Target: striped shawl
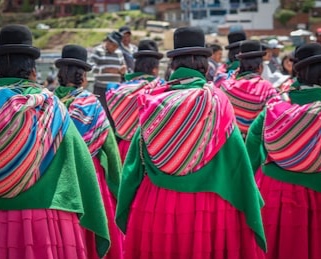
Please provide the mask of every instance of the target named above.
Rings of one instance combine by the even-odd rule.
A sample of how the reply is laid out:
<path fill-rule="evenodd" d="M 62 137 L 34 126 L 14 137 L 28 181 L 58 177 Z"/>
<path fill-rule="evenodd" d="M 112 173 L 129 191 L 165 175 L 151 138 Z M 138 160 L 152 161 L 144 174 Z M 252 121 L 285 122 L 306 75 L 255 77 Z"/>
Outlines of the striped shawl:
<path fill-rule="evenodd" d="M 69 124 L 69 118 L 65 108 L 54 95 L 47 90 L 42 90 L 38 89 L 35 94 L 22 94 L 25 92 L 34 92 L 34 85 L 22 84 L 6 86 L 0 88 L 0 157 L 0 197 L 5 198 L 11 198 L 26 190 L 36 183 L 44 172 L 53 158 L 64 136 Z"/>
<path fill-rule="evenodd" d="M 124 140 L 131 141 L 132 138 L 139 124 L 138 117 L 137 96 L 142 93 L 147 89 L 154 88 L 159 86 L 164 82 L 158 78 L 157 78 L 150 82 L 144 79 L 134 80 L 121 84 L 117 89 L 111 89 L 106 92 L 106 97 L 107 105 L 115 124 L 116 135 Z"/>
<path fill-rule="evenodd" d="M 139 117 L 143 141 L 144 141 L 151 160 L 157 168 L 165 173 L 173 175 L 185 175 L 193 172 L 199 169 L 214 157 L 226 141 L 233 129 L 234 121 L 233 109 L 225 95 L 218 89 L 211 85 L 207 84 L 202 88 L 195 88 L 174 90 L 167 86 L 152 89 L 139 97 L 138 101 L 139 109 Z"/>
<path fill-rule="evenodd" d="M 262 79 L 259 75 L 255 74 L 249 74 L 236 79 L 225 80 L 221 83 L 220 87 L 226 94 L 230 100 L 234 108 L 237 124 L 241 131 L 244 137 L 246 135 L 249 127 L 254 120 L 257 116 L 263 109 L 266 102 L 268 100 L 273 96 L 277 94 L 271 83 L 267 81 Z"/>
<path fill-rule="evenodd" d="M 109 131 L 110 125 L 105 112 L 101 104 L 94 94 L 82 88 L 63 87 L 59 87 L 56 91 L 56 93 L 64 104 L 67 106 L 70 116 L 74 122 L 78 130 L 82 136 L 87 145 L 92 157 L 98 154 L 99 151 L 102 147 L 106 140 Z"/>
<path fill-rule="evenodd" d="M 321 102 L 315 102 L 303 105 L 293 104 L 282 100 L 281 97 L 273 97 L 267 104 L 266 117 L 265 117 L 263 137 L 264 139 L 265 147 L 268 153 L 267 162 L 273 161 L 280 167 L 286 170 L 296 172 L 310 173 L 321 172 Z"/>

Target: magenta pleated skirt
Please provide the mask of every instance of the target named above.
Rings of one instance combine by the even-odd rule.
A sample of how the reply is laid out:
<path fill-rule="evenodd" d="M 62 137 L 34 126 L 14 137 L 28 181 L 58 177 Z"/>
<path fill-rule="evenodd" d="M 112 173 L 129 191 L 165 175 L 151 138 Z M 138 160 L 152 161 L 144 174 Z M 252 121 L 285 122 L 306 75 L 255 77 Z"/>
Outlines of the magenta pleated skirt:
<path fill-rule="evenodd" d="M 108 221 L 108 225 L 111 242 L 110 248 L 107 254 L 102 258 L 107 259 L 123 259 L 123 244 L 124 236 L 117 226 L 115 222 L 116 199 L 110 191 L 106 183 L 105 173 L 98 159 L 94 157 L 93 161 L 96 169 L 97 177 L 100 188 L 101 193 L 103 200 Z M 93 233 L 85 230 L 86 241 L 88 253 L 88 259 L 97 259 L 99 258 L 96 251 L 95 239 Z"/>
<path fill-rule="evenodd" d="M 124 247 L 124 254 L 126 259 L 265 259 L 265 254 L 258 246 L 255 240 L 254 234 L 245 222 L 245 218 L 243 214 L 238 211 L 226 201 L 216 194 L 208 192 L 198 193 L 183 193 L 160 188 L 154 185 L 147 176 L 145 176 L 138 190 L 131 207 Z"/>
<path fill-rule="evenodd" d="M 321 237 L 321 193 L 312 190 L 305 187 L 276 180 L 266 175 L 265 176 L 260 168 L 256 174 L 256 180 L 262 195 L 265 202 L 262 212 L 263 222 L 264 224 L 268 250 L 267 259 L 321 259 L 321 247 L 320 243 Z"/>
<path fill-rule="evenodd" d="M 125 159 L 131 143 L 131 141 L 124 140 L 120 140 L 120 142 L 118 144 L 119 151 L 122 163 L 124 164 Z"/>
<path fill-rule="evenodd" d="M 87 255 L 83 231 L 79 224 L 77 216 L 75 213 L 46 209 L 36 209 L 32 210 L 22 210 L 0 211 L 0 259 L 71 259 L 75 258 L 80 259 L 88 259 Z"/>

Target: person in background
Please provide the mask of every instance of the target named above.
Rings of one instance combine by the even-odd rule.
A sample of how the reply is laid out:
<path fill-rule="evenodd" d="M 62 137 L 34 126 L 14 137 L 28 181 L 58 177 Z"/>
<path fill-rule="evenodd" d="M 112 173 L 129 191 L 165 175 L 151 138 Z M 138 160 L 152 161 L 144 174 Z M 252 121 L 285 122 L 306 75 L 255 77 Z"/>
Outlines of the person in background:
<path fill-rule="evenodd" d="M 104 108 L 113 129 L 114 129 L 114 126 L 108 110 L 105 97 L 105 93 L 107 88 L 107 84 L 118 83 L 122 81 L 122 78 L 127 71 L 123 55 L 120 51 L 116 51 L 121 43 L 122 35 L 118 32 L 114 31 L 106 36 L 103 44 L 96 47 L 93 52 L 89 59 L 89 63 L 94 66 L 92 70 L 95 78 L 94 87 L 94 94 L 98 95 L 98 99 Z"/>
<path fill-rule="evenodd" d="M 71 117 L 87 145 L 95 167 L 98 181 L 100 188 L 108 221 L 108 227 L 110 232 L 111 242 L 111 246 L 105 258 L 122 258 L 122 248 L 123 236 L 117 227 L 114 222 L 115 210 L 121 171 L 121 165 L 119 153 L 117 149 L 117 145 L 113 131 L 112 131 L 104 109 L 95 95 L 85 89 L 87 82 L 86 73 L 92 69 L 91 65 L 87 63 L 87 50 L 79 45 L 67 45 L 63 47 L 61 58 L 56 60 L 55 64 L 58 69 L 58 76 L 59 86 L 54 92 L 66 106 Z M 95 236 L 90 232 L 86 231 L 88 254 L 91 259 L 98 258 L 95 251 Z"/>
<path fill-rule="evenodd" d="M 316 37 L 316 42 L 320 44 L 321 44 L 321 28 L 318 28 L 316 31 L 315 35 Z"/>
<path fill-rule="evenodd" d="M 277 39 L 272 39 L 268 41 L 269 49 L 270 49 L 272 54 L 269 66 L 271 67 L 271 70 L 273 74 L 276 71 L 281 72 L 282 70 L 280 55 L 281 50 L 285 47 L 281 44 L 279 42 Z"/>
<path fill-rule="evenodd" d="M 244 139 L 246 138 L 247 132 L 249 127 L 254 120 L 263 109 L 267 101 L 273 96 L 277 94 L 277 92 L 269 81 L 262 79 L 261 75 L 263 68 L 263 57 L 266 53 L 266 51 L 262 50 L 262 46 L 260 42 L 255 40 L 246 40 L 241 43 L 240 52 L 236 57 L 240 60 L 240 67 L 235 79 L 231 78 L 221 82 L 220 87 L 227 95 L 233 106 L 236 118 L 237 124 L 241 131 Z"/>
<path fill-rule="evenodd" d="M 138 49 L 138 47 L 130 41 L 132 36 L 131 30 L 129 26 L 123 26 L 119 28 L 119 32 L 121 33 L 123 37 L 122 36 L 122 41 L 121 41 L 123 46 L 129 53 L 134 54 Z"/>
<path fill-rule="evenodd" d="M 292 77 L 294 73 L 293 68 L 293 60 L 291 58 L 293 54 L 287 54 L 289 55 L 284 55 L 281 61 L 282 73 L 285 75 L 290 75 Z"/>
<path fill-rule="evenodd" d="M 284 90 L 283 86 L 291 84 L 289 80 L 291 76 L 287 74 L 284 74 L 281 70 L 277 69 L 276 68 L 272 61 L 273 53 L 274 49 L 268 43 L 262 42 L 261 41 L 262 49 L 266 51 L 266 55 L 264 56 L 263 57 L 263 70 L 261 74 L 261 77 L 266 80 L 272 83 L 273 87 L 279 92 Z"/>
<path fill-rule="evenodd" d="M 133 55 L 137 50 L 137 46 L 131 43 L 131 38 L 132 34 L 129 26 L 121 26 L 123 27 L 119 28 L 119 33 L 121 33 L 122 37 L 121 43 L 120 45 L 120 49 L 122 52 L 124 56 L 127 67 L 127 69 L 129 73 L 133 72 L 134 68 L 134 59 Z"/>
<path fill-rule="evenodd" d="M 233 31 L 228 34 L 228 40 L 229 44 L 224 48 L 228 50 L 228 60 L 219 67 L 213 82 L 217 85 L 219 85 L 221 81 L 223 81 L 231 77 L 235 78 L 234 77 L 237 72 L 239 67 L 239 61 L 236 57 L 240 50 L 240 45 L 242 41 L 246 40 L 246 35 L 244 31 Z"/>
<path fill-rule="evenodd" d="M 213 81 L 216 75 L 218 69 L 221 64 L 222 60 L 223 49 L 222 48 L 219 44 L 211 44 L 207 46 L 212 49 L 212 54 L 210 58 L 209 59 L 209 67 L 206 77 L 208 81 Z"/>
<path fill-rule="evenodd" d="M 27 26 L 10 24 L 2 27 L 0 35 L 0 164 L 0 259 L 37 259 L 41 258 L 64 259 L 68 258 L 87 259 L 88 256 L 83 227 L 96 234 L 97 238 L 97 256 L 101 257 L 107 252 L 110 243 L 107 223 L 105 213 L 92 159 L 86 145 L 78 132 L 65 107 L 56 96 L 35 82 L 36 78 L 36 66 L 35 61 L 40 55 L 40 50 L 32 46 L 32 34 Z"/>
<path fill-rule="evenodd" d="M 139 42 L 138 51 L 134 53 L 135 63 L 134 72 L 125 75 L 126 82 L 121 84 L 118 88 L 109 90 L 106 94 L 107 105 L 114 122 L 116 135 L 119 139 L 118 144 L 122 162 L 124 162 L 132 138 L 138 126 L 138 109 L 136 100 L 138 95 L 146 88 L 154 88 L 165 82 L 158 77 L 159 69 L 159 61 L 163 58 L 163 54 L 158 51 L 158 47 L 155 41 L 146 39 Z"/>
<path fill-rule="evenodd" d="M 56 90 L 57 84 L 57 83 L 54 77 L 50 75 L 48 75 L 44 83 L 44 87 L 48 89 L 49 91 L 54 92 L 55 88 Z"/>
<path fill-rule="evenodd" d="M 205 46 L 205 36 L 203 31 L 196 27 L 181 27 L 174 31 L 174 50 L 168 52 L 167 56 L 172 59 L 173 73 L 168 83 L 160 87 L 145 90 L 138 98 L 139 125 L 134 136 L 123 167 L 123 173 L 116 212 L 116 222 L 126 235 L 124 246 L 124 259 L 184 259 L 188 258 L 201 259 L 223 258 L 228 259 L 264 259 L 265 240 L 260 211 L 263 202 L 255 184 L 253 174 L 240 132 L 235 124 L 235 118 L 233 109 L 226 95 L 220 90 L 207 83 L 205 76 L 208 68 L 208 59 L 213 51 Z"/>
<path fill-rule="evenodd" d="M 318 241 L 321 237 L 320 227 L 321 213 L 319 206 L 321 199 L 321 180 L 320 176 L 321 168 L 320 146 L 321 116 L 321 45 L 317 43 L 309 43 L 301 46 L 295 51 L 296 62 L 293 69 L 297 72 L 297 77 L 301 84 L 297 89 L 290 90 L 289 95 L 276 96 L 267 102 L 266 108 L 250 126 L 246 143 L 256 181 L 265 202 L 262 212 L 263 221 L 267 239 L 268 250 L 267 259 L 278 259 L 289 258 L 293 259 L 312 258 L 320 258 L 321 251 Z"/>

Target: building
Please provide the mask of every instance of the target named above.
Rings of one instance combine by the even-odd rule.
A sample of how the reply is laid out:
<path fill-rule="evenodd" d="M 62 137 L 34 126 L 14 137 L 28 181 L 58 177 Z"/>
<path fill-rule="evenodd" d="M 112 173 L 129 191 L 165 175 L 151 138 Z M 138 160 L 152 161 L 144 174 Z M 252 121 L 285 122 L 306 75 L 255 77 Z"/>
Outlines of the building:
<path fill-rule="evenodd" d="M 242 27 L 245 29 L 258 30 L 256 29 L 268 30 L 273 29 L 273 15 L 280 4 L 280 0 L 181 0 L 182 19 L 189 22 L 193 26 L 200 26 L 207 32 L 217 32 L 219 28 L 229 28 L 235 26 Z"/>

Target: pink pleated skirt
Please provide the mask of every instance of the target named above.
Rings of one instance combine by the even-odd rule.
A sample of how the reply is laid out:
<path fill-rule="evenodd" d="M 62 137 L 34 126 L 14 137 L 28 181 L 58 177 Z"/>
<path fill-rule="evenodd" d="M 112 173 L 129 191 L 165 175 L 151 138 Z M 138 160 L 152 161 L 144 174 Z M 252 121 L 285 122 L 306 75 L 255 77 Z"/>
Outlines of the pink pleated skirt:
<path fill-rule="evenodd" d="M 262 214 L 268 248 L 267 259 L 321 259 L 321 247 L 320 243 L 321 237 L 321 193 L 312 190 L 305 187 L 276 180 L 268 176 L 264 175 L 260 168 L 256 174 L 256 180 L 266 205 L 263 207 Z"/>
<path fill-rule="evenodd" d="M 118 144 L 119 151 L 122 163 L 124 164 L 125 159 L 131 143 L 131 141 L 121 140 L 120 141 Z"/>
<path fill-rule="evenodd" d="M 258 246 L 255 240 L 254 234 L 250 228 L 246 225 L 244 215 L 233 207 L 226 201 L 216 194 L 207 192 L 199 193 L 183 193 L 160 188 L 154 185 L 146 175 L 139 188 L 131 207 L 124 247 L 124 254 L 126 259 L 265 259 L 265 254 Z"/>
<path fill-rule="evenodd" d="M 93 161 L 96 169 L 97 177 L 101 193 L 103 200 L 108 221 L 108 225 L 111 242 L 110 248 L 107 254 L 102 258 L 107 259 L 123 259 L 123 244 L 124 236 L 117 226 L 115 220 L 116 200 L 106 184 L 105 173 L 98 159 L 94 157 Z M 99 258 L 96 251 L 95 238 L 93 233 L 85 230 L 86 241 L 88 252 L 88 259 L 97 259 Z"/>
<path fill-rule="evenodd" d="M 0 259 L 7 259 L 88 259 L 87 255 L 83 231 L 80 225 L 76 214 L 62 211 L 46 209 L 36 209 L 32 210 L 24 210 L 0 211 Z"/>

